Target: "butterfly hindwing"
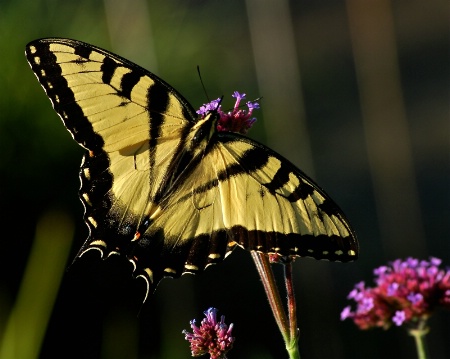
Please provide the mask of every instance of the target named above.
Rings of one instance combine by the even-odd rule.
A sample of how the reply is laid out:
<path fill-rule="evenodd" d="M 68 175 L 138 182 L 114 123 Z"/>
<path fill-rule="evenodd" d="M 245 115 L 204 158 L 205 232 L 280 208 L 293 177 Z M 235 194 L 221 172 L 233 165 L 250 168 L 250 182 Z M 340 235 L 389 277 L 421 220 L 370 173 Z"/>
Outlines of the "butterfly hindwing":
<path fill-rule="evenodd" d="M 237 244 L 246 249 L 278 254 L 282 256 L 307 256 L 335 261 L 348 261 L 356 259 L 359 250 L 356 238 L 341 210 L 314 182 L 288 161 L 266 147 L 241 135 L 217 131 L 218 112 L 214 110 L 202 117 L 197 116 L 194 109 L 176 90 L 153 74 L 121 57 L 94 46 L 73 40 L 52 38 L 33 41 L 26 48 L 27 59 L 57 112 L 74 139 L 86 150 L 80 170 L 80 197 L 85 207 L 85 219 L 90 231 L 88 238 L 80 251 L 79 256 L 91 249 L 98 249 L 105 258 L 114 252 L 124 255 L 135 265 L 135 274 L 144 278 L 150 291 L 165 276 L 177 277 L 186 272 L 195 273 L 214 263 L 220 262 Z"/>

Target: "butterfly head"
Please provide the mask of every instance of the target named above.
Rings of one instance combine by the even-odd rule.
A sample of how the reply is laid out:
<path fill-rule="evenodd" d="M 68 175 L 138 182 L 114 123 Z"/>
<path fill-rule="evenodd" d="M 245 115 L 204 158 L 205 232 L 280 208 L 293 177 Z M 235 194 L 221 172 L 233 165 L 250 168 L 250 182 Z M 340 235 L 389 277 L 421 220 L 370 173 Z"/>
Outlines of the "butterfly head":
<path fill-rule="evenodd" d="M 201 151 L 205 148 L 209 141 L 216 131 L 217 123 L 219 119 L 219 114 L 215 111 L 210 111 L 206 116 L 199 119 L 191 129 L 189 133 L 187 143 L 189 147 L 189 151 Z"/>

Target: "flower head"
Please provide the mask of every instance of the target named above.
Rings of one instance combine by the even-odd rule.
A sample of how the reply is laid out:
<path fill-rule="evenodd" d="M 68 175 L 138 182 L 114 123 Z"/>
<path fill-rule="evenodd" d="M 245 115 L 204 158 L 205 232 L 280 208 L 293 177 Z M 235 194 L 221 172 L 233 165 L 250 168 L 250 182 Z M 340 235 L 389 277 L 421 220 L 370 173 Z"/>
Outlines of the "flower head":
<path fill-rule="evenodd" d="M 259 109 L 259 104 L 257 101 L 251 102 L 247 102 L 248 111 L 240 109 L 240 102 L 245 98 L 246 94 L 235 91 L 232 96 L 237 99 L 236 100 L 233 110 L 226 113 L 222 111 L 220 103 L 221 99 L 219 98 L 201 106 L 197 113 L 203 117 L 212 111 L 217 111 L 219 118 L 217 125 L 217 130 L 221 131 L 238 132 L 236 133 L 246 134 L 256 121 L 256 118 L 251 118 L 253 110 Z"/>
<path fill-rule="evenodd" d="M 193 357 L 210 353 L 210 359 L 226 359 L 226 353 L 232 348 L 235 338 L 231 336 L 233 324 L 228 325 L 224 323 L 225 317 L 221 315 L 221 320 L 217 322 L 217 309 L 213 308 L 210 308 L 204 312 L 205 316 L 201 323 L 200 327 L 196 326 L 194 319 L 190 322 L 193 333 L 190 333 L 186 330 L 182 330 L 186 340 L 190 341 L 191 353 Z"/>
<path fill-rule="evenodd" d="M 356 310 L 352 311 L 350 306 L 345 307 L 341 314 L 341 320 L 351 318 L 360 329 L 365 329 L 376 327 L 388 328 L 393 324 L 400 326 L 404 324 L 413 327 L 427 320 L 434 310 L 439 307 L 450 309 L 450 269 L 440 269 L 441 259 L 431 257 L 429 261 L 420 260 L 413 258 L 408 258 L 403 261 L 399 259 L 392 262 L 387 266 L 382 266 L 374 270 L 376 287 L 366 288 L 364 282 L 358 283 L 350 293 L 347 299 L 353 299 L 356 303 Z"/>

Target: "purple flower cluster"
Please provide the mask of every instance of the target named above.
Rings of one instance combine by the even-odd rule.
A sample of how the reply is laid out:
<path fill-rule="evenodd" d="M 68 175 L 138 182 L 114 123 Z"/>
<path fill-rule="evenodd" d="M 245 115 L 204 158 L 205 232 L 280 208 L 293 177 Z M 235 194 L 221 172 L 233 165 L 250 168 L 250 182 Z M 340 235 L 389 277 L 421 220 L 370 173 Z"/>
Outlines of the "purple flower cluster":
<path fill-rule="evenodd" d="M 190 342 L 191 352 L 193 357 L 199 356 L 210 353 L 210 359 L 226 359 L 226 353 L 232 348 L 235 338 L 231 336 L 233 327 L 233 323 L 228 326 L 224 321 L 226 317 L 222 316 L 220 322 L 217 321 L 217 309 L 213 308 L 210 308 L 204 312 L 206 317 L 202 321 L 200 327 L 196 326 L 194 319 L 190 323 L 193 333 L 189 333 L 187 330 L 183 330 L 183 334 L 185 334 L 185 339 Z"/>
<path fill-rule="evenodd" d="M 382 266 L 374 270 L 376 286 L 367 289 L 364 282 L 357 283 L 347 298 L 356 301 L 356 310 L 352 311 L 350 306 L 345 307 L 341 314 L 341 320 L 351 318 L 360 329 L 368 329 L 374 327 L 388 328 L 394 323 L 397 327 L 405 324 L 414 327 L 420 322 L 426 321 L 433 311 L 438 307 L 450 309 L 450 269 L 440 269 L 441 259 L 431 257 L 429 261 L 408 258 L 404 261 L 398 259 L 392 262 L 387 266 Z"/>
<path fill-rule="evenodd" d="M 258 102 L 247 102 L 248 111 L 240 109 L 239 108 L 241 100 L 245 99 L 246 94 L 241 94 L 237 91 L 235 91 L 232 96 L 237 99 L 235 105 L 232 111 L 226 113 L 222 111 L 220 103 L 221 99 L 219 98 L 201 106 L 197 113 L 204 117 L 211 111 L 217 111 L 220 117 L 217 124 L 217 130 L 221 131 L 238 132 L 236 133 L 246 134 L 256 121 L 256 118 L 251 117 L 253 110 L 259 108 Z"/>

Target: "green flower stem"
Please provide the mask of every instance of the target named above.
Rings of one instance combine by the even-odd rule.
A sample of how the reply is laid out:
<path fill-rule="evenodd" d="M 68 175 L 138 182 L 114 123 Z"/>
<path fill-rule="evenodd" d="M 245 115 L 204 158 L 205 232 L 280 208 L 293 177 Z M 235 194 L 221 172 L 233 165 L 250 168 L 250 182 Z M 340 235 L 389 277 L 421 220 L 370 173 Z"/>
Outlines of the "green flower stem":
<path fill-rule="evenodd" d="M 263 283 L 269 302 L 277 324 L 284 339 L 287 351 L 290 359 L 300 359 L 298 347 L 296 323 L 295 297 L 293 292 L 292 277 L 292 272 L 291 268 L 285 270 L 286 287 L 288 294 L 289 321 L 281 301 L 279 292 L 270 263 L 266 254 L 254 251 L 251 251 L 251 254 Z"/>
<path fill-rule="evenodd" d="M 418 359 L 427 359 L 428 357 L 425 345 L 425 336 L 428 332 L 429 330 L 427 326 L 426 325 L 426 320 L 421 320 L 418 325 L 417 328 L 408 330 L 409 334 L 413 336 L 415 341 L 418 357 Z"/>
<path fill-rule="evenodd" d="M 290 347 L 286 347 L 287 351 L 289 355 L 289 359 L 300 359 L 300 355 L 299 351 L 298 344 L 297 340 L 295 340 L 295 344 L 294 344 Z"/>

